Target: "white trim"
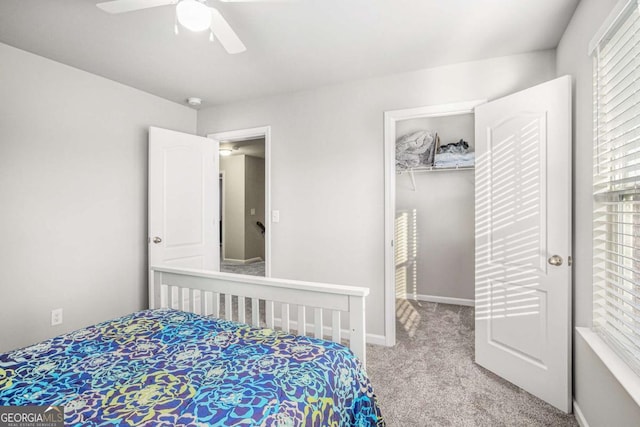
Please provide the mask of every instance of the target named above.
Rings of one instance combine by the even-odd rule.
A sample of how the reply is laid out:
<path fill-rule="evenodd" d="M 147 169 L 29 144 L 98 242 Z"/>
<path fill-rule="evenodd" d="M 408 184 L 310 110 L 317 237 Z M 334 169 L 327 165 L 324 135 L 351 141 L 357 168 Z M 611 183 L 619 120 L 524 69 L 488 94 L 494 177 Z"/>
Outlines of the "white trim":
<path fill-rule="evenodd" d="M 589 427 L 589 425 L 584 415 L 575 399 L 573 401 L 573 410 L 574 416 L 576 420 L 580 427 Z"/>
<path fill-rule="evenodd" d="M 305 291 L 351 296 L 365 297 L 369 295 L 369 288 L 316 282 L 308 282 L 296 280 L 284 279 L 268 278 L 256 276 L 240 275 L 229 273 L 165 266 L 151 266 L 150 269 L 155 272 L 164 273 L 168 276 L 191 277 L 196 278 L 195 280 L 206 284 L 216 280 L 222 281 L 226 283 L 236 283 L 246 285 L 257 285 L 270 288 L 276 288 L 293 290 L 297 290 L 301 289 Z M 280 302 L 291 303 L 295 303 L 295 301 L 289 302 L 291 295 L 285 294 Z M 231 291 L 230 295 L 241 295 Z M 195 286 L 194 289 L 200 289 Z"/>
<path fill-rule="evenodd" d="M 591 56 L 601 43 L 615 28 L 620 21 L 626 14 L 629 8 L 637 5 L 637 0 L 619 0 L 596 33 L 590 42 L 588 48 L 588 54 Z"/>
<path fill-rule="evenodd" d="M 640 376 L 630 368 L 628 364 L 617 355 L 606 342 L 599 337 L 597 333 L 586 327 L 575 327 L 576 331 L 584 340 L 622 386 L 636 403 L 640 406 Z"/>
<path fill-rule="evenodd" d="M 265 232 L 265 277 L 271 277 L 271 239 L 272 239 L 270 215 L 271 209 L 271 125 L 251 128 L 227 131 L 207 134 L 207 137 L 216 140 L 220 143 L 222 141 L 231 140 L 240 141 L 264 137 L 265 141 L 265 223 L 267 224 Z"/>
<path fill-rule="evenodd" d="M 474 307 L 476 302 L 472 299 L 467 299 L 448 297 L 435 296 L 429 295 L 415 294 L 408 295 L 408 300 L 412 297 L 419 301 L 431 302 L 464 306 Z"/>
<path fill-rule="evenodd" d="M 220 162 L 218 162 L 219 176 L 219 181 L 222 181 L 221 191 L 220 198 L 221 202 L 219 208 L 219 213 L 218 217 L 219 223 L 218 228 L 220 228 L 221 238 L 221 255 L 220 263 L 226 258 L 226 251 L 225 238 L 226 236 L 224 224 L 224 208 L 226 204 L 226 184 L 225 171 L 220 170 Z M 222 227 L 219 225 L 222 224 Z"/>
<path fill-rule="evenodd" d="M 395 237 L 395 188 L 396 176 L 395 159 L 396 123 L 399 121 L 423 117 L 433 117 L 472 113 L 475 107 L 486 102 L 486 100 L 476 100 L 472 101 L 389 111 L 384 112 L 384 172 L 385 180 L 384 184 L 385 198 L 384 231 L 384 245 L 385 287 L 384 294 L 385 302 L 384 319 L 385 341 L 387 346 L 395 345 L 396 337 L 395 330 L 396 324 L 395 301 L 396 297 L 395 282 L 395 261 L 393 241 Z"/>
<path fill-rule="evenodd" d="M 386 340 L 385 336 L 377 334 L 371 334 L 367 333 L 366 336 L 366 342 L 369 344 L 382 346 L 386 346 Z"/>

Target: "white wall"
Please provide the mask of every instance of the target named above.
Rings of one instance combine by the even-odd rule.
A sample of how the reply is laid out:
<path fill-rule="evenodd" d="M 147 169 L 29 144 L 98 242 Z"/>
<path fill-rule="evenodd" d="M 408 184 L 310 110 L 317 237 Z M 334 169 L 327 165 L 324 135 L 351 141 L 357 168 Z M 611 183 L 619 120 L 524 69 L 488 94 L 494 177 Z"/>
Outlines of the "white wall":
<path fill-rule="evenodd" d="M 573 241 L 574 269 L 574 326 L 591 326 L 592 298 L 592 148 L 593 141 L 592 80 L 592 59 L 588 55 L 588 43 L 618 0 L 582 0 L 579 5 L 557 49 L 557 75 L 571 74 L 574 79 L 573 179 L 574 195 L 573 205 L 574 219 Z M 578 334 L 574 334 L 574 397 L 591 427 L 606 426 L 637 426 L 640 421 L 640 409 Z"/>
<path fill-rule="evenodd" d="M 410 298 L 440 297 L 471 300 L 475 299 L 475 191 L 473 170 L 414 172 L 415 190 L 409 174 L 396 175 L 396 213 L 407 216 L 416 230 L 408 235 L 409 245 L 415 245 L 415 259 L 405 277 L 404 269 L 408 266 L 401 265 L 396 267 L 396 289 Z M 420 130 L 430 130 L 440 136 L 442 145 L 457 142 L 463 138 L 473 150 L 475 129 L 473 113 L 451 116 L 414 119 L 396 122 L 396 132 L 398 137 Z M 396 238 L 396 251 L 404 249 Z"/>
<path fill-rule="evenodd" d="M 553 78 L 555 74 L 555 50 L 533 53 L 441 67 L 324 87 L 311 90 L 203 109 L 198 112 L 198 134 L 204 134 L 271 124 L 272 208 L 280 211 L 280 222 L 272 225 L 272 276 L 344 284 L 369 287 L 367 327 L 369 333 L 383 335 L 384 304 L 384 222 L 383 111 L 485 98 L 496 98 Z"/>
<path fill-rule="evenodd" d="M 264 214 L 265 208 L 265 176 L 264 159 L 246 155 L 220 156 L 220 171 L 224 173 L 223 230 L 223 260 L 235 262 L 242 262 L 258 258 L 265 259 L 264 238 L 255 222 L 260 221 L 265 222 Z M 255 209 L 255 215 L 250 214 L 252 208 Z"/>
<path fill-rule="evenodd" d="M 245 221 L 244 217 L 245 205 L 245 155 L 238 155 L 236 156 L 220 156 L 220 171 L 224 172 L 223 185 L 224 198 L 223 205 L 223 260 L 245 260 Z"/>
<path fill-rule="evenodd" d="M 251 156 L 245 156 L 245 209 L 244 213 L 245 221 L 245 260 L 249 260 L 257 258 L 265 259 L 265 238 L 257 224 L 257 220 L 265 225 L 265 159 Z M 250 214 L 252 209 L 254 209 L 254 215 Z"/>
<path fill-rule="evenodd" d="M 146 281 L 147 223 L 147 129 L 150 125 L 188 132 L 195 132 L 196 111 L 102 78 L 5 45 L 0 44 L 0 209 L 0 302 L 0 352 L 34 343 L 43 339 L 144 308 L 147 304 Z M 64 322 L 62 326 L 50 327 L 50 310 L 58 307 L 64 308 Z"/>

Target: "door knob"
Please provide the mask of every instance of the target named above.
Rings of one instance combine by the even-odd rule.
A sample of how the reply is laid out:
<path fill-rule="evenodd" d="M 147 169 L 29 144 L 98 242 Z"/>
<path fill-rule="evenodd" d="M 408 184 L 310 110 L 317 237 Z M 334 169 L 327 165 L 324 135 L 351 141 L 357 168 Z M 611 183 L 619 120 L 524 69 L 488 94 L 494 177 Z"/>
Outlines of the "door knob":
<path fill-rule="evenodd" d="M 558 266 L 562 265 L 563 261 L 562 257 L 558 255 L 552 255 L 548 260 L 549 264 L 550 264 L 554 266 Z"/>
<path fill-rule="evenodd" d="M 154 237 L 153 240 L 154 243 L 157 244 L 162 242 L 162 239 L 159 237 Z"/>

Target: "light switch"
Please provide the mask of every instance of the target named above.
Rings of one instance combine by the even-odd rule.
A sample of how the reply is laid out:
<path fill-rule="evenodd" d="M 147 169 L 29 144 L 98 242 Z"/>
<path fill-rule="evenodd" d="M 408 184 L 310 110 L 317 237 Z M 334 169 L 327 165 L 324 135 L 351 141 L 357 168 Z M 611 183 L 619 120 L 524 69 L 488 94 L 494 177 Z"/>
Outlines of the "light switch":
<path fill-rule="evenodd" d="M 277 210 L 273 210 L 272 213 L 272 222 L 274 223 L 278 223 L 280 219 L 279 211 Z"/>
<path fill-rule="evenodd" d="M 255 208 L 251 208 L 250 211 L 250 215 L 253 215 L 251 216 L 255 215 Z"/>

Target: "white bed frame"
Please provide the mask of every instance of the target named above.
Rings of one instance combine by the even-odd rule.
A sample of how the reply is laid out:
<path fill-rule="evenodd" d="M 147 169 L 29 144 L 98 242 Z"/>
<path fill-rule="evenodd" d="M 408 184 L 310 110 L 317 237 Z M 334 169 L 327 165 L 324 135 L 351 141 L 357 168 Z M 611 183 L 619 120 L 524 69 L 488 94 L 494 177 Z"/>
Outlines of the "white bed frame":
<path fill-rule="evenodd" d="M 221 296 L 225 296 L 224 301 L 224 317 L 228 320 L 235 320 L 259 327 L 262 314 L 268 328 L 277 328 L 287 332 L 296 331 L 298 335 L 308 335 L 312 331 L 315 338 L 325 338 L 326 334 L 331 341 L 339 342 L 348 335 L 349 346 L 362 363 L 366 364 L 365 299 L 370 289 L 357 287 L 260 277 L 180 268 L 151 266 L 152 278 L 149 285 L 149 308 L 173 308 L 205 315 L 219 317 Z M 343 311 L 348 315 L 349 327 L 346 332 L 341 327 L 341 319 Z M 322 314 L 326 311 L 331 311 L 331 325 L 325 325 Z M 307 319 L 303 322 L 292 321 L 289 316 L 292 309 L 297 309 L 297 319 Z M 246 304 L 251 304 L 251 319 L 247 319 L 245 314 Z M 265 300 L 265 312 L 260 314 L 259 300 Z M 237 308 L 234 313 L 232 298 L 226 296 L 237 296 Z M 280 318 L 275 316 L 276 307 L 280 313 Z M 311 311 L 314 316 L 306 316 Z M 313 317 L 313 321 L 309 323 L 309 317 Z"/>

